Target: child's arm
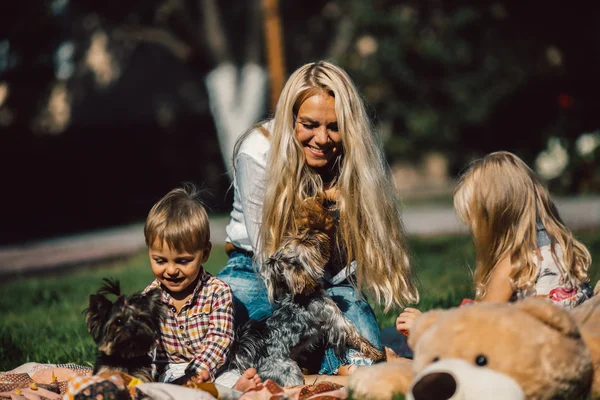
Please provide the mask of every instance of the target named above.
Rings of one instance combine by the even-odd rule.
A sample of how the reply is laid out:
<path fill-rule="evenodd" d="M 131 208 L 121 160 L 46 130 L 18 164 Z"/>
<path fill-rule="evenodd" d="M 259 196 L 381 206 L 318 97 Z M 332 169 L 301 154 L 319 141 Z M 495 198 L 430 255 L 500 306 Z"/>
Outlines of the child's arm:
<path fill-rule="evenodd" d="M 396 320 L 396 328 L 399 333 L 407 335 L 412 327 L 414 320 L 422 314 L 420 310 L 413 308 L 405 308 L 401 314 L 400 314 Z"/>
<path fill-rule="evenodd" d="M 510 256 L 507 256 L 500 261 L 492 271 L 487 289 L 485 295 L 478 301 L 499 302 L 508 302 L 512 296 L 513 290 L 510 281 L 510 274 L 512 267 Z"/>
<path fill-rule="evenodd" d="M 220 281 L 214 292 L 211 300 L 212 304 L 211 310 L 209 316 L 209 328 L 202 342 L 202 349 L 195 355 L 193 360 L 187 368 L 188 372 L 196 376 L 196 380 L 205 381 L 203 371 L 208 371 L 210 380 L 214 381 L 217 370 L 225 363 L 226 357 L 234 338 L 233 319 L 233 298 L 231 289 L 223 282 Z"/>

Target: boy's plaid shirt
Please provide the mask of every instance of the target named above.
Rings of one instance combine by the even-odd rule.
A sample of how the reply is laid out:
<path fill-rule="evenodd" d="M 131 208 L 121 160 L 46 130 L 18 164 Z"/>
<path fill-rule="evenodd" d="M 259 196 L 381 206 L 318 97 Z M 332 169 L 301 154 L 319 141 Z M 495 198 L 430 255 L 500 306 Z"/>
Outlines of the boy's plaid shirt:
<path fill-rule="evenodd" d="M 177 313 L 172 298 L 161 286 L 158 280 L 154 280 L 144 291 L 157 287 L 162 289 L 162 300 L 168 307 L 167 317 L 161 324 L 161 338 L 157 349 L 155 362 L 160 375 L 167 364 L 176 363 L 190 363 L 187 370 L 195 375 L 202 369 L 208 370 L 212 381 L 219 368 L 225 363 L 227 354 L 234 339 L 233 318 L 233 299 L 232 292 L 228 284 L 219 279 L 214 277 L 203 269 L 199 273 L 199 280 L 192 296 Z"/>

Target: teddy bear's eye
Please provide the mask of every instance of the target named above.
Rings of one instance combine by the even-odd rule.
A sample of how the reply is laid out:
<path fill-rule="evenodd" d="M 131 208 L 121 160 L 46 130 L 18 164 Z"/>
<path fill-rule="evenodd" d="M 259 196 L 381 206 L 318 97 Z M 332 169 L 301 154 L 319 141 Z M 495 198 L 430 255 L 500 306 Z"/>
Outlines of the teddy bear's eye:
<path fill-rule="evenodd" d="M 434 358 L 433 358 L 432 362 L 434 363 L 439 361 L 440 359 L 440 357 L 436 357 Z"/>
<path fill-rule="evenodd" d="M 488 361 L 486 357 L 483 355 L 478 355 L 475 359 L 475 361 L 476 365 L 480 366 L 484 366 L 487 365 Z"/>

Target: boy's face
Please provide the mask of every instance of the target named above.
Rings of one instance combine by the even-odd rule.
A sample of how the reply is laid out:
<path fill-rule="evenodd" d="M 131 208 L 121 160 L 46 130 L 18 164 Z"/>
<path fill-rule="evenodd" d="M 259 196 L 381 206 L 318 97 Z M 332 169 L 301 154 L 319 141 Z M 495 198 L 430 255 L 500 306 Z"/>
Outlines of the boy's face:
<path fill-rule="evenodd" d="M 162 243 L 157 240 L 149 249 L 149 254 L 152 270 L 156 278 L 170 293 L 174 294 L 182 292 L 190 286 L 196 279 L 202 267 L 202 264 L 206 262 L 210 254 L 211 248 L 211 243 L 209 242 L 206 248 L 195 253 L 181 252 L 170 248 L 166 243 Z"/>

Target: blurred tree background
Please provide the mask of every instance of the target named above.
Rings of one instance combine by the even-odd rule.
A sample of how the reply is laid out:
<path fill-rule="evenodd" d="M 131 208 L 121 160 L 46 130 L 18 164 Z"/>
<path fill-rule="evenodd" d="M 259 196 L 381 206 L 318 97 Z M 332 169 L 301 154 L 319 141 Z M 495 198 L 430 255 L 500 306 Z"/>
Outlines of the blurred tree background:
<path fill-rule="evenodd" d="M 150 206 L 171 188 L 186 180 L 197 182 L 209 190 L 204 199 L 214 212 L 229 212 L 231 197 L 229 174 L 230 149 L 237 134 L 272 112 L 272 98 L 289 72 L 307 62 L 325 58 L 344 66 L 356 81 L 367 102 L 375 125 L 382 134 L 390 164 L 419 164 L 432 153 L 443 159 L 450 180 L 474 157 L 499 149 L 515 151 L 544 176 L 555 193 L 574 194 L 600 191 L 600 122 L 596 98 L 600 82 L 600 4 L 596 2 L 521 1 L 361 0 L 306 0 L 302 2 L 267 0 L 104 0 L 38 0 L 21 2 L 5 1 L 0 6 L 0 143 L 4 185 L 0 243 L 16 242 L 143 220 Z"/>

